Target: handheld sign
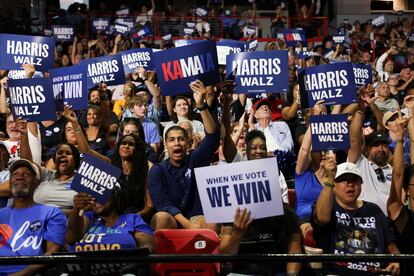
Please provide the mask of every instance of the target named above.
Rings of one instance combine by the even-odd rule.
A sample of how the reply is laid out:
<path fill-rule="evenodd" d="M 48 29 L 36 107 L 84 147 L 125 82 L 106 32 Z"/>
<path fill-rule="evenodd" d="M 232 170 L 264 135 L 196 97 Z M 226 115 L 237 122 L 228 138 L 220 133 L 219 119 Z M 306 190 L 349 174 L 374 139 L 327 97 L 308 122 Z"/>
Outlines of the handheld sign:
<path fill-rule="evenodd" d="M 128 74 L 133 72 L 140 66 L 144 67 L 145 70 L 152 70 L 154 69 L 154 65 L 152 60 L 152 56 L 153 50 L 149 48 L 133 48 L 133 49 L 125 51 L 120 53 L 122 60 L 125 74 Z"/>
<path fill-rule="evenodd" d="M 106 32 L 110 30 L 110 19 L 108 18 L 95 18 L 92 22 L 92 30 L 95 32 L 100 31 L 104 31 Z"/>
<path fill-rule="evenodd" d="M 355 77 L 355 83 L 357 87 L 361 87 L 372 82 L 372 68 L 370 65 L 360 64 L 352 64 Z"/>
<path fill-rule="evenodd" d="M 328 64 L 305 68 L 304 85 L 306 90 L 309 106 L 314 106 L 317 101 L 324 100 L 326 105 L 345 104 L 355 103 L 357 97 L 354 74 L 352 64 L 348 62 L 342 62 L 344 63 Z"/>
<path fill-rule="evenodd" d="M 254 40 L 247 43 L 247 49 L 248 51 L 252 51 L 256 50 L 256 49 L 258 45 L 258 41 L 256 40 Z"/>
<path fill-rule="evenodd" d="M 293 29 L 284 29 L 283 32 L 283 37 L 285 41 L 287 47 L 295 47 L 298 43 L 299 42 L 303 44 L 301 45 L 306 45 L 306 38 L 305 34 L 303 30 Z"/>
<path fill-rule="evenodd" d="M 80 110 L 87 109 L 88 105 L 87 73 L 86 66 L 85 64 L 75 65 L 76 66 L 64 67 L 50 70 L 50 80 L 52 81 L 53 93 L 56 102 L 61 102 L 62 104 L 56 106 L 58 111 L 63 111 L 63 105 L 71 105 L 73 110 Z"/>
<path fill-rule="evenodd" d="M 8 77 L 10 79 L 26 79 L 26 71 L 24 70 L 9 70 Z M 36 71 L 35 72 L 32 78 L 43 78 L 44 76 L 42 72 Z"/>
<path fill-rule="evenodd" d="M 51 85 L 48 79 L 42 78 L 32 78 L 30 79 L 8 80 L 8 84 L 10 95 L 10 105 L 14 118 L 21 118 L 27 121 L 37 122 L 47 120 L 56 120 L 56 113 Z"/>
<path fill-rule="evenodd" d="M 130 30 L 129 26 L 122 24 L 115 23 L 114 28 L 115 35 L 116 34 L 126 35 L 128 34 Z"/>
<path fill-rule="evenodd" d="M 1 55 L 0 60 L 0 69 L 8 70 L 13 69 L 17 70 L 22 69 L 22 64 L 34 64 L 37 71 L 46 71 L 54 67 L 54 55 L 55 39 L 50 37 L 31 36 L 4 34 L 0 34 L 0 51 Z"/>
<path fill-rule="evenodd" d="M 283 209 L 279 176 L 276 158 L 261 159 L 199 168 L 195 168 L 195 173 L 198 191 L 200 196 L 202 207 L 206 222 L 211 223 L 222 223 L 233 222 L 236 208 L 247 208 L 255 219 L 281 215 L 284 213 Z"/>
<path fill-rule="evenodd" d="M 246 51 L 246 43 L 242 41 L 233 40 L 225 39 L 220 39 L 216 44 L 218 60 L 218 64 L 221 65 L 226 65 L 226 56 L 230 54 L 238 53 Z"/>
<path fill-rule="evenodd" d="M 204 41 L 202 40 L 190 40 L 184 39 L 180 39 L 178 40 L 174 40 L 174 44 L 176 48 L 184 46 L 196 44 Z"/>
<path fill-rule="evenodd" d="M 372 25 L 377 27 L 385 23 L 386 19 L 384 15 L 381 15 L 381 16 L 374 18 L 371 23 L 372 23 Z"/>
<path fill-rule="evenodd" d="M 84 192 L 89 194 L 96 199 L 97 203 L 105 204 L 109 199 L 111 195 L 113 188 L 117 185 L 117 181 L 121 174 L 121 170 L 120 169 L 89 154 L 85 154 L 85 156 L 82 162 L 76 172 L 73 180 L 71 184 L 71 189 L 80 192 Z"/>
<path fill-rule="evenodd" d="M 134 19 L 131 17 L 126 17 L 124 18 L 118 18 L 115 20 L 115 24 L 119 24 L 128 26 L 129 31 L 131 31 L 134 27 Z"/>
<path fill-rule="evenodd" d="M 239 53 L 227 56 L 226 71 L 230 75 L 236 68 L 236 74 L 235 78 L 237 93 L 264 93 L 287 92 L 289 88 L 288 73 L 288 51 L 258 51 L 256 52 L 249 52 Z"/>
<path fill-rule="evenodd" d="M 122 60 L 120 53 L 115 55 L 113 55 L 96 58 L 86 60 L 81 62 L 87 64 L 88 89 L 92 88 L 102 82 L 106 83 L 108 86 L 113 85 L 126 83 Z"/>
<path fill-rule="evenodd" d="M 132 38 L 133 38 L 135 42 L 139 42 L 142 39 L 146 37 L 154 35 L 153 34 L 151 28 L 148 26 L 144 26 L 141 30 L 137 31 L 134 31 L 132 34 Z"/>
<path fill-rule="evenodd" d="M 55 39 L 59 41 L 73 41 L 75 33 L 75 29 L 74 26 L 64 25 L 52 25 L 52 28 Z"/>
<path fill-rule="evenodd" d="M 312 151 L 339 150 L 345 150 L 349 149 L 350 145 L 349 127 L 348 124 L 347 114 L 338 114 L 336 115 L 328 115 L 310 116 L 310 124 L 312 139 Z"/>
<path fill-rule="evenodd" d="M 345 36 L 343 35 L 337 35 L 332 37 L 335 44 L 343 44 L 345 40 Z"/>
<path fill-rule="evenodd" d="M 153 53 L 154 64 L 158 77 L 158 79 L 163 95 L 173 95 L 190 91 L 189 84 L 197 79 L 201 80 L 206 85 L 217 84 L 220 80 L 218 69 L 217 55 L 215 42 L 208 41 L 204 41 L 196 44 Z"/>

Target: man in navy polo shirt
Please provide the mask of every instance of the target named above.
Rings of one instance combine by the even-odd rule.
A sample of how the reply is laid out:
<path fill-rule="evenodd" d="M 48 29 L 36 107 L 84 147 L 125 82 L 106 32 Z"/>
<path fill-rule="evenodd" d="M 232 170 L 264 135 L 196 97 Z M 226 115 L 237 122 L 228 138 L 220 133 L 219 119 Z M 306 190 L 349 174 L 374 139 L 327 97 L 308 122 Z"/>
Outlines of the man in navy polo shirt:
<path fill-rule="evenodd" d="M 166 132 L 165 139 L 165 144 L 170 158 L 158 164 L 154 164 L 149 173 L 149 189 L 155 208 L 157 212 L 152 219 L 153 230 L 183 228 L 187 229 L 194 228 L 204 228 L 209 226 L 205 224 L 200 200 L 195 181 L 194 168 L 206 166 L 210 165 L 212 159 L 219 145 L 220 136 L 206 102 L 206 90 L 203 83 L 198 80 L 189 85 L 194 92 L 194 97 L 197 107 L 200 112 L 205 128 L 206 135 L 199 147 L 192 152 L 188 154 L 189 145 L 186 130 L 178 126 L 173 126 Z"/>

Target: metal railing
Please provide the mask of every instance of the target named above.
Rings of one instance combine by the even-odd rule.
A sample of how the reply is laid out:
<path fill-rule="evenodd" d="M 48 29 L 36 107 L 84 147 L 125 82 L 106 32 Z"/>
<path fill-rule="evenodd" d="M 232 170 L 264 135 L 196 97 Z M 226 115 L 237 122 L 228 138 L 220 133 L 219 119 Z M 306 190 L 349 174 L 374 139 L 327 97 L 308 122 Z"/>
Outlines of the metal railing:
<path fill-rule="evenodd" d="M 307 263 L 312 262 L 323 262 L 327 263 L 338 262 L 399 262 L 402 271 L 405 271 L 406 265 L 414 259 L 414 254 L 343 254 L 314 254 L 310 255 L 306 254 L 242 254 L 238 255 L 220 254 L 176 254 L 172 255 L 156 254 L 151 254 L 146 256 L 130 254 L 118 250 L 118 254 L 104 254 L 101 256 L 97 254 L 89 255 L 80 255 L 68 253 L 67 255 L 45 256 L 0 257 L 0 265 L 18 265 L 41 264 L 53 265 L 60 264 L 78 264 L 82 265 L 82 275 L 89 275 L 89 268 L 90 264 L 101 263 L 143 263 L 147 264 L 154 263 L 244 263 L 256 263 L 266 265 L 271 265 L 276 263 L 295 262 Z"/>

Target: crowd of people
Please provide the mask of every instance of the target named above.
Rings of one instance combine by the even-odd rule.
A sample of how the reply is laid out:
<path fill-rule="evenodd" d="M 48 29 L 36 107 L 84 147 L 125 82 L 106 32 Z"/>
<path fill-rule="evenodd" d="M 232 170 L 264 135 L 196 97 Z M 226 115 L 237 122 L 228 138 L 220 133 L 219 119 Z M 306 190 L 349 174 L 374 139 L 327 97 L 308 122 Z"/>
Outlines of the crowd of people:
<path fill-rule="evenodd" d="M 223 82 L 206 86 L 200 79 L 191 83 L 188 92 L 166 97 L 157 80 L 157 73 L 139 66 L 122 85 L 108 86 L 103 82 L 89 90 L 88 109 L 74 112 L 69 105 L 53 121 L 29 122 L 13 117 L 8 105 L 8 70 L 1 70 L 0 111 L 6 122 L 0 145 L 0 256 L 30 256 L 49 255 L 64 250 L 75 252 L 145 248 L 150 253 L 156 252 L 153 232 L 162 229 L 210 229 L 220 236 L 219 253 L 303 253 L 303 237 L 311 231 L 317 247 L 325 253 L 351 254 L 366 253 L 413 253 L 414 201 L 413 179 L 414 171 L 414 21 L 412 17 L 376 26 L 369 21 L 340 26 L 346 42 L 335 45 L 332 35 L 325 37 L 321 46 L 310 42 L 296 47 L 315 54 L 302 58 L 294 47 L 287 47 L 283 39 L 277 38 L 265 44 L 265 51 L 284 50 L 290 55 L 288 68 L 290 89 L 286 94 L 279 93 L 255 95 L 238 94 L 235 85 L 225 81 L 225 71 L 221 70 Z M 249 209 L 236 208 L 233 223 L 218 224 L 205 222 L 194 169 L 213 165 L 218 171 L 223 163 L 240 162 L 277 157 L 284 215 L 260 219 L 253 218 Z M 301 69 L 340 61 L 348 61 L 372 66 L 372 82 L 358 89 L 357 103 L 327 106 L 320 100 L 312 107 L 304 106 L 297 75 Z M 132 48 L 154 47 L 154 41 L 145 39 L 136 44 L 130 37 L 112 36 L 99 33 L 93 38 L 75 38 L 73 43 L 57 43 L 55 54 L 55 67 L 75 66 L 85 59 L 113 54 Z M 120 169 L 122 174 L 107 204 L 98 203 L 91 195 L 71 190 L 71 184 L 84 155 L 89 154 Z M 349 114 L 350 147 L 348 151 L 312 151 L 310 117 L 327 114 Z M 400 263 L 364 262 L 340 262 L 324 265 L 324 272 L 337 275 L 400 274 Z M 33 275 L 45 269 L 45 265 L 0 265 L 0 275 Z M 272 273 L 284 273 L 291 276 L 308 271 L 305 264 L 290 262 L 272 266 Z M 257 264 L 246 263 L 233 266 L 230 271 L 260 276 L 269 271 Z M 313 15 L 315 7 L 313 0 L 308 7 L 293 0 L 303 22 Z M 286 26 L 278 4 L 272 31 L 276 35 Z M 151 21 L 152 9 L 143 8 L 137 24 L 144 25 Z M 24 64 L 26 78 L 38 77 L 34 65 Z M 288 201 L 288 188 L 296 192 L 296 204 Z M 174 46 L 173 41 L 162 41 L 160 48 L 166 50 Z M 403 273 L 410 274 L 414 266 L 409 266 Z M 47 78 L 49 72 L 41 72 Z"/>

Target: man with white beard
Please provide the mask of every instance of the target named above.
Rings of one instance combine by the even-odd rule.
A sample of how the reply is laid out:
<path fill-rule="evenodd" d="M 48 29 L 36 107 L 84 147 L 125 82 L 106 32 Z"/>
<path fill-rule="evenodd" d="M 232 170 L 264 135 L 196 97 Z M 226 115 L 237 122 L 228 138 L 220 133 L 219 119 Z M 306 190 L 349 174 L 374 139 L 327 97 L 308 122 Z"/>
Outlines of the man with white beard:
<path fill-rule="evenodd" d="M 13 199 L 13 205 L 0 209 L 0 257 L 7 256 L 31 256 L 50 255 L 55 252 L 59 251 L 65 242 L 66 224 L 66 218 L 62 211 L 58 208 L 35 203 L 33 199 L 34 191 L 39 183 L 40 175 L 40 168 L 29 160 L 21 159 L 12 163 L 9 168 L 10 174 L 9 184 Z M 32 275 L 44 269 L 45 265 L 0 265 L 0 275 Z"/>

